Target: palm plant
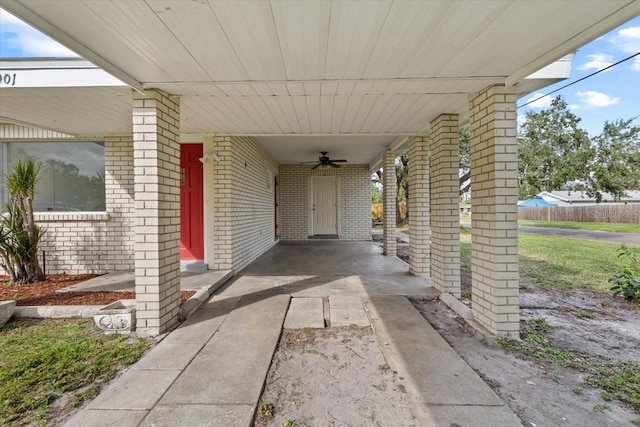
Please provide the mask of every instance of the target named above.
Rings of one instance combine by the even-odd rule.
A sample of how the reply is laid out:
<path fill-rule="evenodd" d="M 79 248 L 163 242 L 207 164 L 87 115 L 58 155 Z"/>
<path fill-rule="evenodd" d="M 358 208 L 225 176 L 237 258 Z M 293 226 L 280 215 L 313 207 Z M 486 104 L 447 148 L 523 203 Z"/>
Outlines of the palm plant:
<path fill-rule="evenodd" d="M 10 173 L 6 175 L 6 185 L 9 196 L 7 211 L 0 220 L 0 265 L 9 275 L 11 285 L 30 283 L 43 280 L 44 276 L 37 257 L 39 243 L 44 233 L 42 229 L 35 224 L 33 212 L 33 200 L 41 164 L 29 157 L 16 163 Z"/>

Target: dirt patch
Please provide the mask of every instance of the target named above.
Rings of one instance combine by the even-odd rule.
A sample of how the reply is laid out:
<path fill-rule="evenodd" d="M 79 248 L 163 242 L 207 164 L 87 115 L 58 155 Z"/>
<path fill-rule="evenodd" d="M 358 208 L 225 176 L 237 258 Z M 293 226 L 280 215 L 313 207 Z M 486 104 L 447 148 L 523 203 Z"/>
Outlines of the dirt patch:
<path fill-rule="evenodd" d="M 518 345 L 511 346 L 491 337 L 485 337 L 472 328 L 442 303 L 435 301 L 413 301 L 416 306 L 426 318 L 464 359 L 496 392 L 524 422 L 527 427 L 558 426 L 627 426 L 638 425 L 640 414 L 636 408 L 622 404 L 601 388 L 589 385 L 592 363 L 612 363 L 625 360 L 640 361 L 640 311 L 638 305 L 612 299 L 611 296 L 579 291 L 569 294 L 550 292 L 534 286 L 521 289 L 521 329 L 525 331 L 537 324 L 545 325 L 545 333 L 539 336 L 549 340 L 550 354 L 537 354 L 525 351 Z M 563 360 L 559 364 L 554 359 Z"/>
<path fill-rule="evenodd" d="M 415 422 L 409 409 L 408 398 L 398 383 L 394 373 L 389 368 L 383 356 L 375 334 L 371 328 L 350 327 L 318 329 L 284 330 L 279 347 L 274 356 L 257 412 L 255 427 L 280 426 L 291 420 L 294 426 L 414 426 Z"/>
<path fill-rule="evenodd" d="M 58 274 L 56 275 L 48 275 L 45 281 L 17 286 L 8 286 L 8 277 L 0 275 L 0 300 L 16 300 L 18 306 L 59 305 L 105 305 L 121 299 L 135 299 L 135 292 L 57 292 L 57 290 L 100 276 L 95 274 L 84 274 L 76 275 Z M 181 304 L 195 293 L 195 291 L 182 291 L 181 298 Z"/>

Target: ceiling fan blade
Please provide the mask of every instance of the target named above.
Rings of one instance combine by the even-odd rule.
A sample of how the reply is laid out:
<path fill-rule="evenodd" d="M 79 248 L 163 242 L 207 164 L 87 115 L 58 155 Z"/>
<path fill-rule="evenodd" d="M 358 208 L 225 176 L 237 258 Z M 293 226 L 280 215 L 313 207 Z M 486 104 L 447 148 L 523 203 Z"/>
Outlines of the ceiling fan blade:
<path fill-rule="evenodd" d="M 336 160 L 331 159 L 331 162 L 348 162 L 348 161 L 344 159 Z"/>
<path fill-rule="evenodd" d="M 308 162 L 300 162 L 300 164 L 315 164 L 319 162 L 317 161 L 312 161 Z"/>
<path fill-rule="evenodd" d="M 319 163 L 317 164 L 313 167 L 312 166 L 312 170 L 316 169 L 317 168 L 322 164 Z"/>
<path fill-rule="evenodd" d="M 332 160 L 331 162 L 328 163 L 328 165 L 334 168 L 340 168 L 340 165 L 334 164 Z"/>

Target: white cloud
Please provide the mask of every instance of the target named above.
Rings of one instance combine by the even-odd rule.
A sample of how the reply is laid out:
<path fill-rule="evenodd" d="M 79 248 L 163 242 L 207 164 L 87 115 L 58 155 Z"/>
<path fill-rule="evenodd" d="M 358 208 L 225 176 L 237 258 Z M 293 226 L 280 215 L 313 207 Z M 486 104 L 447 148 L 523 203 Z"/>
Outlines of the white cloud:
<path fill-rule="evenodd" d="M 21 56 L 32 57 L 74 57 L 78 55 L 36 30 L 4 10 L 0 9 L 0 27 L 3 33 L 2 42 L 2 48 L 13 49 L 19 50 Z"/>
<path fill-rule="evenodd" d="M 635 58 L 634 59 L 630 68 L 634 71 L 640 71 L 640 56 L 639 56 Z"/>
<path fill-rule="evenodd" d="M 590 107 L 604 107 L 612 105 L 617 104 L 620 99 L 621 98 L 611 97 L 603 93 L 595 91 L 585 91 L 583 92 L 577 92 L 577 97 L 585 104 Z"/>
<path fill-rule="evenodd" d="M 526 106 L 534 108 L 549 108 L 553 99 L 551 96 L 543 96 L 546 94 L 540 93 L 536 93 L 526 100 L 527 103 L 536 100 Z"/>
<path fill-rule="evenodd" d="M 634 54 L 640 51 L 640 26 L 635 27 L 630 27 L 624 28 L 620 30 L 610 39 L 610 43 L 617 49 L 627 54 Z"/>
<path fill-rule="evenodd" d="M 607 67 L 613 64 L 613 56 L 608 54 L 592 54 L 587 56 L 590 60 L 578 68 L 580 70 L 595 70 L 597 71 Z"/>
<path fill-rule="evenodd" d="M 570 104 L 568 105 L 569 109 L 573 110 L 577 110 L 581 109 L 580 105 L 576 104 Z"/>

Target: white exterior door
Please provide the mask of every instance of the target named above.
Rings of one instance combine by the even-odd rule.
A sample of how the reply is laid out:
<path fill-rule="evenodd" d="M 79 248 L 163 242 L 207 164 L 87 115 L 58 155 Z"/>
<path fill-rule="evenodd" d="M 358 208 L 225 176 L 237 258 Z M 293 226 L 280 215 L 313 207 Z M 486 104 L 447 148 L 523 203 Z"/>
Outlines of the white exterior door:
<path fill-rule="evenodd" d="M 321 235 L 326 234 L 333 235 L 337 234 L 337 191 L 336 187 L 337 177 L 312 177 L 312 209 L 313 235 Z"/>

